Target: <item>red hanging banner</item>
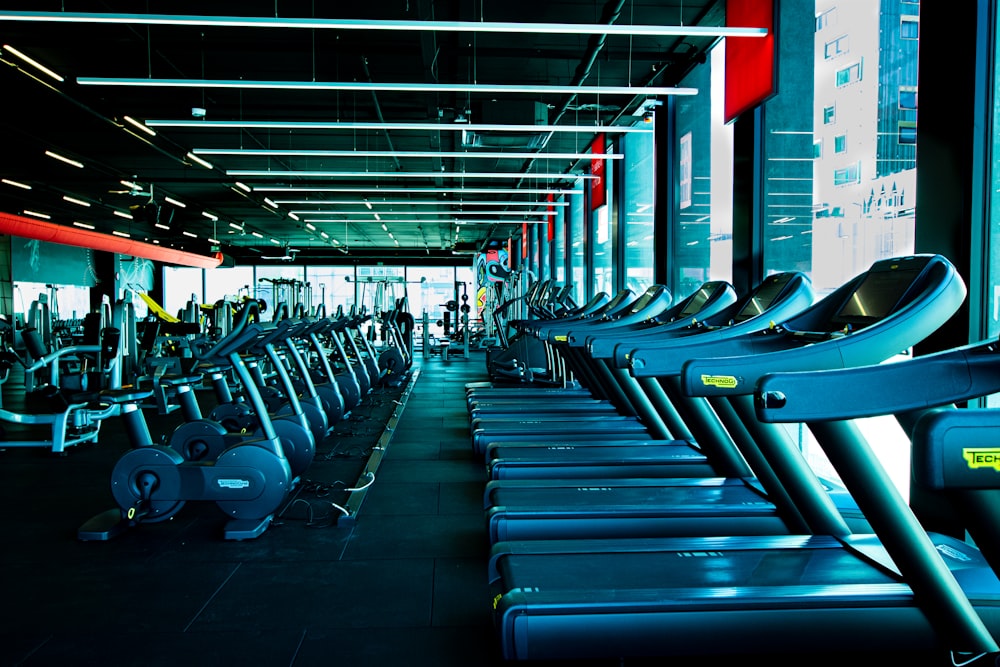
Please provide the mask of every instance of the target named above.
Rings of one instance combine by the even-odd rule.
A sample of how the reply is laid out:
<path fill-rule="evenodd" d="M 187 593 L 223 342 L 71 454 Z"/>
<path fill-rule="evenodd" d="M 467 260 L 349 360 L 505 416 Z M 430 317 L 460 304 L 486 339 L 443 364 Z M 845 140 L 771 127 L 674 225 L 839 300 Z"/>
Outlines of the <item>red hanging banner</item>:
<path fill-rule="evenodd" d="M 776 92 L 775 75 L 775 58 L 776 42 L 774 32 L 774 0 L 744 0 L 726 4 L 726 27 L 740 27 L 767 28 L 767 37 L 727 37 L 725 45 L 725 83 L 724 122 L 729 123 L 742 113 L 757 106 Z"/>
<path fill-rule="evenodd" d="M 522 222 L 521 247 L 521 259 L 527 259 L 529 246 L 528 241 L 528 226 L 526 222 Z"/>
<path fill-rule="evenodd" d="M 546 195 L 546 199 L 549 204 L 547 208 L 548 218 L 548 241 L 551 242 L 554 240 L 555 230 L 554 219 L 555 221 L 555 208 L 552 204 L 554 201 L 554 195 L 550 193 Z"/>
<path fill-rule="evenodd" d="M 603 158 L 592 158 L 590 172 L 597 178 L 590 179 L 591 210 L 595 210 L 606 203 L 606 191 L 604 173 L 606 160 Z M 602 133 L 597 135 L 591 145 L 590 150 L 592 154 L 605 156 L 605 135 Z"/>

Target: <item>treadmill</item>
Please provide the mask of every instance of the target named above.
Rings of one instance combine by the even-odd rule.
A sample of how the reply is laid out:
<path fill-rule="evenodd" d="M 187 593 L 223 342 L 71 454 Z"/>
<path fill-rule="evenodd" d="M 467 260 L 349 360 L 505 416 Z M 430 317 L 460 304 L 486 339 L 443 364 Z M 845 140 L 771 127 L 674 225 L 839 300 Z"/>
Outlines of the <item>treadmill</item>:
<path fill-rule="evenodd" d="M 690 296 L 664 309 L 660 314 L 634 322 L 620 320 L 598 327 L 588 328 L 587 341 L 575 338 L 579 330 L 573 327 L 562 334 L 551 332 L 548 337 L 565 339 L 558 351 L 560 356 L 570 353 L 576 358 L 571 362 L 574 368 L 581 364 L 594 364 L 592 356 L 583 352 L 586 342 L 598 337 L 602 340 L 617 340 L 636 331 L 654 328 L 665 331 L 689 326 L 693 317 L 699 319 L 715 316 L 730 309 L 737 300 L 731 284 L 720 281 L 713 281 L 704 284 Z M 604 415 L 619 409 L 619 405 L 608 399 L 572 392 L 535 401 L 526 401 L 514 391 L 511 395 L 497 398 L 474 398 L 469 401 L 470 419 L 496 418 L 511 419 L 540 413 L 551 414 L 569 413 L 584 414 L 599 411 Z M 620 383 L 631 378 L 622 378 L 611 369 L 603 372 L 606 380 Z"/>
<path fill-rule="evenodd" d="M 925 533 L 905 507 L 891 502 L 893 512 L 873 511 L 872 522 L 878 534 L 851 534 L 827 502 L 803 503 L 812 532 L 804 535 L 541 540 L 501 542 L 493 546 L 489 567 L 495 625 L 505 659 L 561 659 L 638 656 L 745 655 L 754 653 L 921 650 L 949 650 L 974 654 L 1000 651 L 992 633 L 1000 631 L 1000 582 L 978 550 L 958 539 Z M 951 264 L 939 256 L 916 256 L 897 261 L 892 272 L 920 268 L 935 275 L 917 289 L 893 294 L 885 275 L 876 277 L 843 312 L 864 304 L 866 315 L 900 304 L 884 326 L 875 325 L 809 345 L 815 356 L 863 364 L 865 343 L 884 335 L 926 337 L 958 309 L 966 289 Z M 744 357 L 687 361 L 684 379 L 686 385 L 717 386 L 700 380 L 701 369 L 737 361 L 740 390 L 751 392 L 770 365 L 812 367 L 801 346 Z M 850 491 L 866 498 L 898 497 L 885 475 L 867 475 L 868 490 L 856 488 L 855 470 L 881 469 L 870 452 L 854 439 L 837 447 L 857 454 L 850 470 L 841 470 Z M 825 419 L 838 419 L 836 401 L 831 399 Z M 830 397 L 848 396 L 852 382 Z"/>
<path fill-rule="evenodd" d="M 733 437 L 746 444 L 752 439 L 729 406 L 722 404 L 714 411 L 702 400 L 697 401 L 681 396 L 667 396 L 658 378 L 644 377 L 637 382 L 668 431 L 667 438 L 635 440 L 629 433 L 603 439 L 599 434 L 577 433 L 560 438 L 526 436 L 521 438 L 507 437 L 486 444 L 485 454 L 489 479 L 564 479 L 598 477 L 651 477 L 706 476 L 748 477 L 753 474 Z M 801 273 L 776 274 L 765 280 L 738 302 L 740 309 L 679 329 L 667 329 L 659 337 L 642 335 L 641 340 L 656 347 L 662 376 L 677 375 L 693 343 L 702 342 L 702 349 L 725 338 L 746 338 L 758 335 L 774 335 L 774 321 L 793 322 L 804 313 L 811 312 L 814 326 L 833 326 L 826 321 L 868 273 L 860 274 L 847 287 L 814 305 L 811 284 Z M 633 350 L 632 337 L 612 347 L 595 338 L 591 347 L 603 357 L 614 357 L 613 364 L 628 366 L 628 356 L 618 354 L 621 349 Z M 677 413 L 677 406 L 684 407 L 684 415 Z M 719 413 L 728 421 L 722 424 Z"/>
<path fill-rule="evenodd" d="M 651 435 L 646 424 L 639 420 L 634 411 L 594 410 L 584 413 L 536 413 L 529 415 L 516 414 L 512 416 L 472 418 L 470 426 L 474 451 L 480 451 L 479 444 L 497 436 L 510 433 L 520 434 L 558 433 L 577 430 L 626 432 L 641 436 Z M 601 318 L 607 324 L 639 322 L 655 316 L 669 306 L 670 292 L 661 286 L 652 286 L 627 309 L 614 317 Z M 607 392 L 611 394 L 610 399 L 620 406 L 629 405 L 629 399 L 617 389 L 614 382 L 600 376 L 600 371 L 593 374 L 578 366 L 579 371 L 586 374 L 587 387 L 599 387 L 602 393 Z M 556 331 L 561 331 L 566 323 L 555 323 Z"/>
<path fill-rule="evenodd" d="M 818 490 L 790 492 L 769 463 L 765 451 L 782 458 L 786 477 L 801 474 L 783 454 L 789 444 L 775 432 L 757 428 L 753 442 L 743 439 L 741 448 L 730 457 L 705 457 L 704 464 L 726 472 L 708 472 L 705 479 L 677 479 L 700 473 L 692 456 L 695 447 L 685 442 L 584 444 L 575 448 L 498 444 L 487 452 L 491 482 L 487 485 L 485 501 L 489 536 L 492 541 L 549 538 L 688 536 L 774 534 L 802 531 L 806 526 L 795 508 L 794 495 L 813 498 Z M 920 341 L 920 328 L 900 327 L 895 318 L 906 319 L 906 292 L 919 290 L 932 295 L 942 279 L 954 290 L 950 300 L 960 302 L 965 290 L 945 272 L 915 270 L 930 258 L 921 258 L 899 271 L 900 260 L 883 261 L 849 282 L 853 289 L 837 291 L 789 321 L 809 321 L 818 332 L 841 328 L 840 314 L 879 284 L 898 299 L 886 304 L 879 318 L 871 317 L 865 323 L 868 358 L 883 360 Z M 853 521 L 855 529 L 867 526 L 843 489 L 825 482 L 821 492 L 834 496 L 844 519 Z M 662 370 L 678 374 L 687 357 L 682 338 L 673 352 L 664 346 L 663 355 L 672 354 L 673 366 Z M 793 350 L 803 345 L 796 337 L 785 342 Z M 585 477 L 591 470 L 605 473 L 605 478 Z M 728 348 L 725 338 L 715 338 L 717 347 Z M 620 468 L 608 470 L 612 462 L 620 462 Z M 701 343 L 702 354 L 711 347 Z M 943 309 L 937 318 L 950 314 Z M 810 345 L 824 345 L 820 339 Z M 775 329 L 767 330 L 773 338 Z"/>

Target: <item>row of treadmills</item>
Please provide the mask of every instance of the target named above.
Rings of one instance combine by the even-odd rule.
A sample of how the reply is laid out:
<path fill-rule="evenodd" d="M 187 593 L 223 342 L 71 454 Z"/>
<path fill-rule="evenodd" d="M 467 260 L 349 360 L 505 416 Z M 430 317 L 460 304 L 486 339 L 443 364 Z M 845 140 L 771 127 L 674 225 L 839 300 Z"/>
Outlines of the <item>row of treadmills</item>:
<path fill-rule="evenodd" d="M 532 384 L 500 381 L 467 384 L 472 446 L 488 470 L 484 504 L 492 547 L 489 569 L 495 623 L 504 658 L 521 660 L 929 650 L 964 661 L 997 652 L 1000 634 L 1000 469 L 999 416 L 991 409 L 956 408 L 956 404 L 1000 391 L 1000 350 L 992 341 L 883 364 L 926 338 L 956 313 L 966 297 L 966 286 L 949 260 L 935 254 L 885 259 L 824 297 L 817 297 L 804 274 L 773 274 L 744 296 L 724 282 L 710 282 L 677 303 L 663 287 L 596 298 L 573 312 L 516 322 L 517 335 L 544 342 L 551 374 L 535 373 Z M 895 415 L 911 438 L 914 480 L 960 508 L 971 540 L 927 532 L 892 484 L 853 420 L 874 415 Z M 809 429 L 841 477 L 838 483 L 818 478 L 789 434 L 788 423 Z"/>

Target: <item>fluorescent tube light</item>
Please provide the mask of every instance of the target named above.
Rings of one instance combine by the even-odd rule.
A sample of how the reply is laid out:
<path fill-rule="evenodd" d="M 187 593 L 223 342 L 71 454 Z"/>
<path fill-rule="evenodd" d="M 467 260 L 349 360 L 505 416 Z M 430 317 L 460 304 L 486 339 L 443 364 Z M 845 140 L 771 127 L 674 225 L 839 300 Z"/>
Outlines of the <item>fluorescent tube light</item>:
<path fill-rule="evenodd" d="M 9 179 L 4 178 L 0 179 L 0 183 L 1 182 L 11 186 L 27 190 L 31 190 L 32 188 L 30 185 Z"/>
<path fill-rule="evenodd" d="M 64 78 L 27 55 L 10 45 L 4 44 L 2 47 L 3 50 L 12 54 L 59 82 L 63 82 Z"/>
<path fill-rule="evenodd" d="M 189 151 L 186 155 L 186 157 L 207 169 L 213 169 L 213 165 L 210 163 L 200 158 Z"/>
<path fill-rule="evenodd" d="M 169 203 L 180 208 L 186 208 L 186 204 L 170 197 L 165 195 L 164 201 Z"/>
<path fill-rule="evenodd" d="M 25 209 L 21 214 L 28 215 L 42 219 L 49 220 L 51 219 L 51 216 L 43 213 Z"/>
<path fill-rule="evenodd" d="M 92 205 L 89 202 L 74 198 L 67 195 L 63 195 L 62 199 L 68 202 L 76 204 L 82 206 L 86 207 L 90 207 Z"/>
<path fill-rule="evenodd" d="M 512 201 L 490 200 L 443 200 L 437 199 L 415 200 L 405 199 L 401 200 L 387 200 L 375 201 L 380 206 L 469 206 L 540 207 L 551 206 L 556 207 L 565 207 L 569 205 L 567 201 Z M 344 206 L 361 205 L 365 202 L 353 200 L 299 199 L 275 199 L 276 203 L 287 205 L 306 205 L 310 204 L 319 206 L 323 205 Z M 297 210 L 298 214 L 304 212 Z"/>
<path fill-rule="evenodd" d="M 766 37 L 768 29 L 753 27 L 698 26 L 639 24 L 538 23 L 414 20 L 385 20 L 218 16 L 118 13 L 1 11 L 0 20 L 75 23 L 111 23 L 149 25 L 306 29 L 410 31 L 484 33 L 658 36 L 753 37 Z"/>
<path fill-rule="evenodd" d="M 264 149 L 194 149 L 193 152 L 200 155 L 221 155 L 245 157 L 338 157 L 347 158 L 366 157 L 409 158 L 531 159 L 547 159 L 570 160 L 592 159 L 595 153 L 553 153 L 522 151 L 512 152 L 494 151 L 386 151 L 364 150 L 286 150 Z M 601 153 L 600 158 L 615 160 L 625 158 L 623 153 Z"/>
<path fill-rule="evenodd" d="M 112 233 L 114 235 L 125 238 L 131 238 L 131 235 L 128 233 L 116 230 L 113 230 Z"/>
<path fill-rule="evenodd" d="M 197 235 L 189 231 L 183 229 L 182 234 L 184 235 L 193 238 L 197 238 Z"/>
<path fill-rule="evenodd" d="M 360 176 L 374 178 L 475 178 L 550 179 L 554 180 L 569 179 L 598 179 L 597 175 L 587 174 L 521 172 L 410 172 L 401 171 L 396 172 L 334 171 L 262 170 L 228 170 L 226 175 L 237 176 L 274 177 L 311 177 L 334 178 L 355 178 Z"/>
<path fill-rule="evenodd" d="M 293 81 L 226 79 L 162 79 L 123 77 L 77 77 L 78 85 L 101 86 L 191 88 L 336 91 L 345 92 L 372 92 L 459 93 L 557 95 L 697 95 L 698 88 L 660 87 L 544 85 L 403 83 Z"/>
<path fill-rule="evenodd" d="M 138 121 L 127 115 L 123 115 L 123 120 L 145 133 L 151 136 L 156 136 L 157 134 L 153 129 Z"/>
<path fill-rule="evenodd" d="M 233 183 L 236 187 L 245 192 L 251 193 L 253 188 L 241 182 L 237 181 Z M 203 152 L 196 149 L 192 152 L 198 153 Z"/>
<path fill-rule="evenodd" d="M 255 189 L 261 192 L 334 192 L 339 193 L 368 192 L 375 191 L 388 194 L 430 194 L 434 193 L 445 194 L 548 194 L 583 195 L 583 189 L 559 188 L 494 188 L 486 187 L 482 188 L 440 187 L 385 187 L 379 186 L 375 188 L 364 186 L 261 186 Z"/>
<path fill-rule="evenodd" d="M 219 217 L 207 211 L 203 211 L 202 210 L 201 215 L 213 221 L 213 222 L 218 221 Z"/>
<path fill-rule="evenodd" d="M 45 155 L 81 169 L 85 167 L 81 162 L 74 160 L 56 153 L 52 151 L 46 150 Z"/>
<path fill-rule="evenodd" d="M 121 211 L 117 210 L 113 210 L 112 213 L 117 216 L 130 220 L 134 219 L 132 215 L 128 213 Z"/>
<path fill-rule="evenodd" d="M 95 226 L 90 224 L 78 221 L 74 221 L 72 225 L 86 229 L 93 230 L 95 229 Z"/>
<path fill-rule="evenodd" d="M 365 131 L 453 131 L 539 133 L 557 132 L 578 133 L 606 133 L 611 134 L 645 132 L 653 132 L 651 128 L 644 126 L 616 125 L 612 126 L 590 125 L 552 125 L 435 123 L 419 122 L 409 123 L 399 122 L 347 122 L 305 121 L 233 121 L 147 120 L 145 124 L 155 127 L 166 127 L 190 129 L 283 129 Z M 637 93 L 643 90 L 636 88 Z"/>

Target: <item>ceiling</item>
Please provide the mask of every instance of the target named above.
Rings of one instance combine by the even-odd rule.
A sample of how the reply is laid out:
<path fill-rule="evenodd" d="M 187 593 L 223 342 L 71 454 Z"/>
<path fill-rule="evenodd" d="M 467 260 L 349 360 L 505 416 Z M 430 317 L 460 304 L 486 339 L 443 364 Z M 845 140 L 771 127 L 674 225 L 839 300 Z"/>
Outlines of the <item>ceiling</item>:
<path fill-rule="evenodd" d="M 549 190 L 573 189 L 590 164 L 586 154 L 600 126 L 642 125 L 642 109 L 656 96 L 643 88 L 676 86 L 718 38 L 700 35 L 651 36 L 491 32 L 358 28 L 315 22 L 308 27 L 178 25 L 12 20 L 11 11 L 200 16 L 339 20 L 714 26 L 724 25 L 723 0 L 615 0 L 604 2 L 499 0 L 255 1 L 22 0 L 5 2 L 0 18 L 0 81 L 3 91 L 0 211 L 42 213 L 58 224 L 79 223 L 202 254 L 216 249 L 241 262 L 446 261 L 519 233 L 524 220 L 538 220 Z M 92 85 L 91 79 L 201 80 L 202 85 Z M 622 93 L 520 89 L 529 86 L 631 87 Z M 412 84 L 404 91 L 365 88 L 371 84 Z M 549 127 L 496 128 L 509 125 L 584 127 L 578 131 L 552 131 Z M 28 56 L 64 79 L 59 81 L 18 55 Z M 313 89 L 293 89 L 277 82 L 304 82 Z M 48 155 L 47 151 L 77 162 L 82 168 Z M 265 87 L 251 87 L 247 82 L 272 82 Z"/>

